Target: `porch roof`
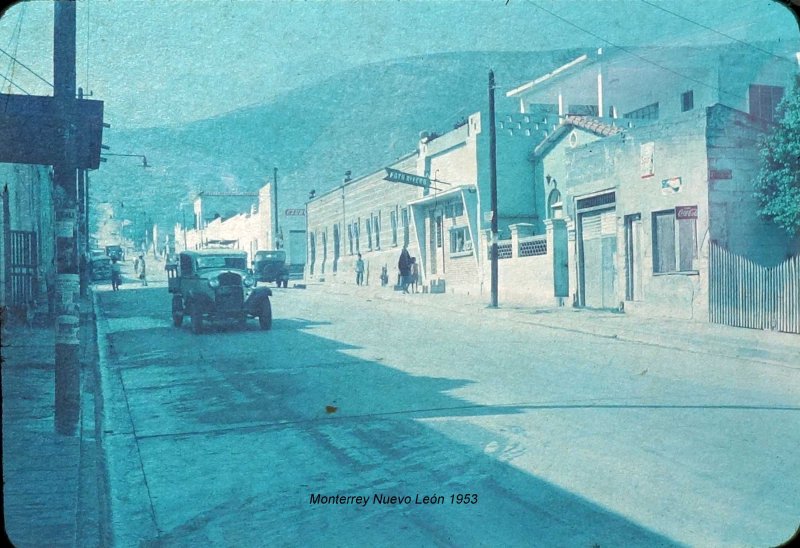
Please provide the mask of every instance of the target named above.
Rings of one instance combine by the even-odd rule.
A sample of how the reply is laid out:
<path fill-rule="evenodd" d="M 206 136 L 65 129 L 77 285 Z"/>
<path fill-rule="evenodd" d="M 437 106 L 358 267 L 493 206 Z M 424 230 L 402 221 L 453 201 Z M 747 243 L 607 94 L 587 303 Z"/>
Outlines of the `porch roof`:
<path fill-rule="evenodd" d="M 459 185 L 445 191 L 427 195 L 421 198 L 408 202 L 408 205 L 413 206 L 420 206 L 435 203 L 441 199 L 453 197 L 467 191 L 467 192 L 476 190 L 476 185 L 472 184 L 465 184 L 463 185 Z"/>

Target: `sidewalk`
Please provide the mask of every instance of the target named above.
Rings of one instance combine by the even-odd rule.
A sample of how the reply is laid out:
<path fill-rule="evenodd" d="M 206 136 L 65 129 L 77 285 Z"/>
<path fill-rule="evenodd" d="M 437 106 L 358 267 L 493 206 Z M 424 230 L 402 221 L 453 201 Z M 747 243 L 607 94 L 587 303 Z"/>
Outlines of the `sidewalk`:
<path fill-rule="evenodd" d="M 312 283 L 307 285 L 311 291 L 323 289 L 328 292 L 343 295 L 362 296 L 366 298 L 407 302 L 416 306 L 427 306 L 463 314 L 479 314 L 505 321 L 537 325 L 561 331 L 582 333 L 607 338 L 733 358 L 742 358 L 767 364 L 800 369 L 800 335 L 732 327 L 708 322 L 649 317 L 608 311 L 562 307 L 549 308 L 526 306 L 515 303 L 505 304 L 501 301 L 497 309 L 488 308 L 489 298 L 448 293 L 444 294 L 421 293 L 406 295 L 389 287 L 371 286 L 358 286 L 354 284 Z"/>
<path fill-rule="evenodd" d="M 93 387 L 94 347 L 94 325 L 90 301 L 82 300 L 80 309 L 89 312 L 81 326 L 81 412 L 76 436 L 63 436 L 55 432 L 54 421 L 55 378 L 54 373 L 54 331 L 52 327 L 3 326 L 2 375 L 3 476 L 4 484 L 3 496 L 5 532 L 16 547 L 61 546 L 100 546 L 98 502 Z"/>

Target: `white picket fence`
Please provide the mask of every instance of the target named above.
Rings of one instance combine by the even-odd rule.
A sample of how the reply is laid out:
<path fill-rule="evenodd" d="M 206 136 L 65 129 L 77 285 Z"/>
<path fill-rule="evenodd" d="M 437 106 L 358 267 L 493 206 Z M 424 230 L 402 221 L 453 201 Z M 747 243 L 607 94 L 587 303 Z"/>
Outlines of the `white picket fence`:
<path fill-rule="evenodd" d="M 774 267 L 766 267 L 759 265 L 712 242 L 710 252 L 710 292 L 709 313 L 711 322 L 746 328 L 767 329 L 800 334 L 800 256 L 795 256 Z"/>

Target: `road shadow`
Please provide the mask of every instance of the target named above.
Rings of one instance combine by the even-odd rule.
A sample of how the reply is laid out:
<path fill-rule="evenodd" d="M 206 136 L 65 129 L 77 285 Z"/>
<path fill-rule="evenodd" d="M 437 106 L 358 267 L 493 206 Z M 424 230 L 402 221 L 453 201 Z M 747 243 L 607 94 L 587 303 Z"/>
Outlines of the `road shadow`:
<path fill-rule="evenodd" d="M 554 546 L 673 546 L 676 542 L 627 518 L 511 464 L 509 460 L 521 447 L 507 447 L 493 454 L 484 449 L 497 435 L 472 424 L 474 443 L 460 443 L 430 425 L 427 421 L 520 414 L 530 405 L 480 405 L 451 395 L 473 381 L 409 373 L 395 366 L 391 358 L 365 359 L 356 355 L 360 348 L 318 335 L 315 328 L 325 324 L 313 318 L 277 318 L 273 331 L 263 332 L 256 328 L 197 336 L 184 329 L 146 326 L 107 334 L 114 351 L 109 367 L 121 377 L 159 532 L 157 539 L 144 539 L 149 546 L 177 546 L 222 539 L 234 545 L 300 545 L 312 541 L 333 545 Z M 169 318 L 162 305 L 128 292 L 101 296 L 104 313 L 123 322 L 127 315 Z M 312 495 L 364 495 L 371 501 L 366 506 L 311 504 Z M 375 503 L 376 495 L 421 496 L 442 495 L 443 504 L 423 505 L 412 502 L 390 505 Z M 477 504 L 457 504 L 453 498 L 460 494 L 477 495 Z"/>

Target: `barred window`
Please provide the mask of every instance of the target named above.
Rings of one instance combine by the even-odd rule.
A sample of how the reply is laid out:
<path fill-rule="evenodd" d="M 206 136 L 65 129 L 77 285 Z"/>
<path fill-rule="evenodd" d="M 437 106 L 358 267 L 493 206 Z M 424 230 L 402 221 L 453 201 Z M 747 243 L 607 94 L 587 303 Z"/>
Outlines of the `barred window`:
<path fill-rule="evenodd" d="M 749 100 L 750 114 L 757 118 L 771 122 L 775 122 L 776 109 L 782 98 L 784 93 L 784 88 L 779 86 L 755 85 L 750 85 L 749 90 Z"/>

